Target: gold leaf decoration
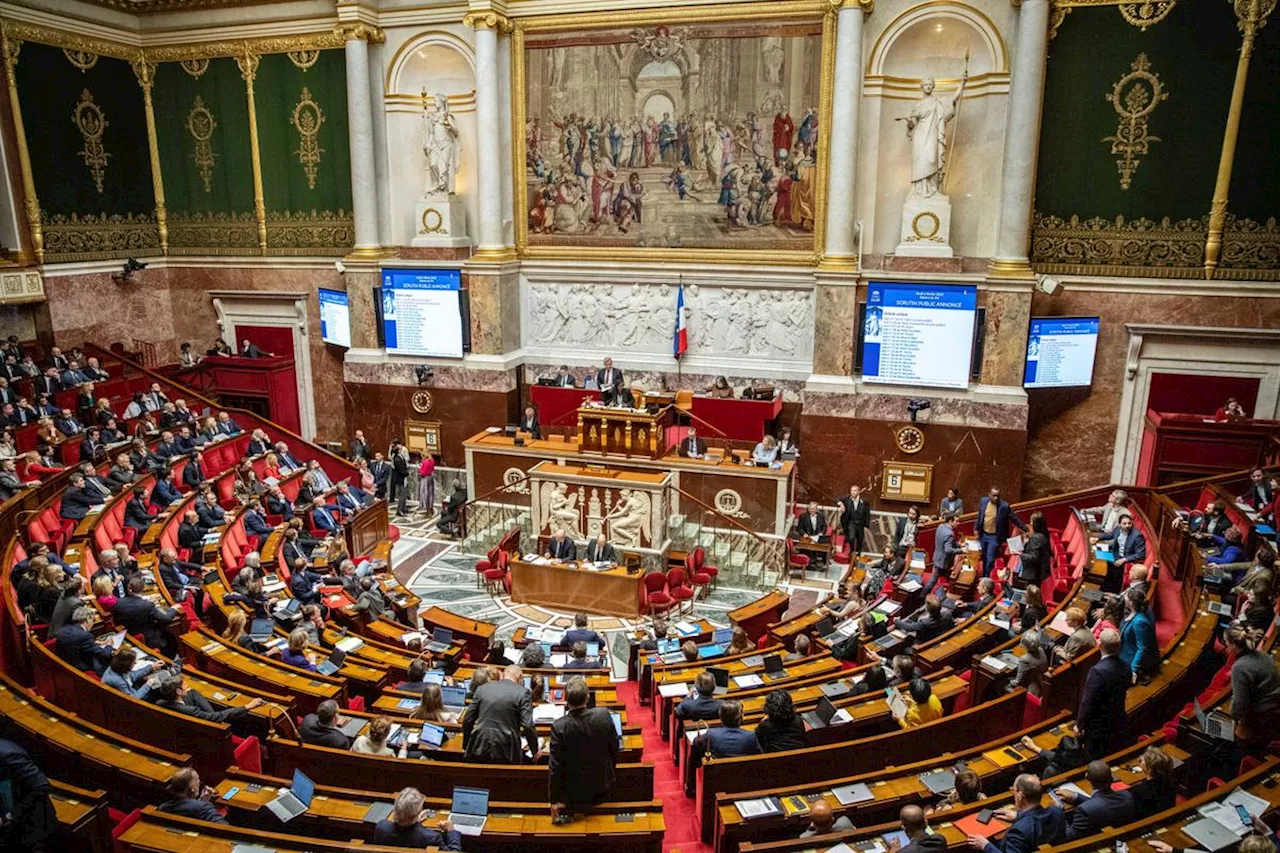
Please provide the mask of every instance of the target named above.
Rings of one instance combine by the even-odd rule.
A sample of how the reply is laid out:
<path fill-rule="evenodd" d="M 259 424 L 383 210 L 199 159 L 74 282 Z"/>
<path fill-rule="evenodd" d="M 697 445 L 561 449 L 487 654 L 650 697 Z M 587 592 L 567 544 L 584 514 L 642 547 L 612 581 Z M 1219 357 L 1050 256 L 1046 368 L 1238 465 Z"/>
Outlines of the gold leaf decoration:
<path fill-rule="evenodd" d="M 1186 277 L 1202 275 L 1202 270 L 1207 223 L 1204 218 L 1173 221 L 1166 217 L 1159 221 L 1143 218 L 1127 220 L 1122 216 L 1083 218 L 1074 215 L 1066 219 L 1037 212 L 1032 221 L 1031 262 L 1039 272 L 1090 275 L 1132 275 Z"/>
<path fill-rule="evenodd" d="M 76 50 L 63 48 L 63 52 L 69 62 L 83 73 L 91 69 L 96 65 L 99 58 L 97 54 L 84 50 Z"/>
<path fill-rule="evenodd" d="M 1145 53 L 1140 53 L 1131 65 L 1131 71 L 1120 78 L 1113 86 L 1112 92 L 1105 95 L 1106 100 L 1112 104 L 1119 117 L 1115 135 L 1106 137 L 1101 141 L 1111 143 L 1111 153 L 1123 155 L 1116 161 L 1121 189 L 1128 190 L 1141 161 L 1150 151 L 1150 143 L 1161 139 L 1149 133 L 1148 119 L 1159 103 L 1169 97 L 1158 75 L 1151 72 L 1149 61 Z"/>
<path fill-rule="evenodd" d="M 182 70 L 194 79 L 198 79 L 209 69 L 210 60 L 207 58 L 192 59 L 184 60 L 179 63 Z"/>
<path fill-rule="evenodd" d="M 206 106 L 201 96 L 197 95 L 186 120 L 187 129 L 196 144 L 193 159 L 203 182 L 206 194 L 211 192 L 215 159 L 211 144 L 213 134 L 217 126 L 217 122 Z"/>
<path fill-rule="evenodd" d="M 320 56 L 320 50 L 300 50 L 287 53 L 289 60 L 298 68 L 305 72 L 316 64 Z"/>
<path fill-rule="evenodd" d="M 106 152 L 102 142 L 105 128 L 108 124 L 100 107 L 97 106 L 90 91 L 85 88 L 73 113 L 73 120 L 82 136 L 84 145 L 79 153 L 94 180 L 98 193 L 103 193 L 105 172 L 110 154 Z"/>
<path fill-rule="evenodd" d="M 317 103 L 313 100 L 308 88 L 303 87 L 299 102 L 295 105 L 292 115 L 291 122 L 300 137 L 299 148 L 295 151 L 307 177 L 309 189 L 314 189 L 321 156 L 324 152 L 318 142 L 318 132 L 324 121 L 323 113 Z"/>
<path fill-rule="evenodd" d="M 1121 3 L 1118 8 L 1123 19 L 1128 23 L 1144 31 L 1149 27 L 1162 21 L 1168 16 L 1176 4 L 1176 0 L 1142 0 L 1142 2 L 1130 3 Z"/>
<path fill-rule="evenodd" d="M 159 235 L 156 221 L 151 215 L 139 213 L 122 214 L 90 214 L 50 215 L 42 212 L 41 219 L 44 237 L 45 261 L 49 263 L 68 262 L 135 256 L 154 250 L 159 247 Z"/>

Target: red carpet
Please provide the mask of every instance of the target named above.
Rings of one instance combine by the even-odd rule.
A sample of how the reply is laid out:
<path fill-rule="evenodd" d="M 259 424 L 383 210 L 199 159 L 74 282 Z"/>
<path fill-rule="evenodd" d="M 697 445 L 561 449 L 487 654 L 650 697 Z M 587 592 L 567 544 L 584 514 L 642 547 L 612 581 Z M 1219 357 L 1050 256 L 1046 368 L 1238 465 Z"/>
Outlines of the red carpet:
<path fill-rule="evenodd" d="M 632 680 L 617 684 L 618 695 L 625 703 L 629 725 L 640 725 L 644 741 L 644 760 L 655 762 L 655 798 L 662 801 L 666 831 L 663 846 L 664 853 L 676 848 L 682 853 L 709 853 L 713 848 L 700 842 L 694 801 L 684 796 L 678 768 L 673 763 L 670 756 L 670 744 L 662 741 L 649 707 L 640 707 L 638 700 L 638 684 Z"/>

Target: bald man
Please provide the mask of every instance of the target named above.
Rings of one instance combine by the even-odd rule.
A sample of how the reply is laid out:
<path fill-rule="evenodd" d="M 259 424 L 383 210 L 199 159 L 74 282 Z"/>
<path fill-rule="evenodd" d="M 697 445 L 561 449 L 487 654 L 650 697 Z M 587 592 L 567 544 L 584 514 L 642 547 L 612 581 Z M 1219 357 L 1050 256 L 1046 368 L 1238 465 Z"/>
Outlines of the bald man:
<path fill-rule="evenodd" d="M 848 817 L 843 815 L 837 818 L 833 814 L 830 804 L 824 800 L 818 800 L 813 803 L 810 812 L 811 822 L 808 828 L 801 833 L 800 838 L 807 838 L 818 835 L 841 831 L 853 830 L 855 827 Z"/>
<path fill-rule="evenodd" d="M 944 837 L 938 834 L 930 835 L 927 830 L 927 824 L 923 810 L 919 805 L 909 805 L 903 807 L 900 812 L 900 818 L 902 830 L 908 837 L 909 843 L 900 849 L 899 853 L 938 853 L 946 850 L 948 846 Z"/>
<path fill-rule="evenodd" d="M 564 528 L 556 530 L 548 542 L 545 556 L 550 559 L 565 561 L 573 561 L 576 557 L 576 546 L 573 540 L 568 537 Z"/>

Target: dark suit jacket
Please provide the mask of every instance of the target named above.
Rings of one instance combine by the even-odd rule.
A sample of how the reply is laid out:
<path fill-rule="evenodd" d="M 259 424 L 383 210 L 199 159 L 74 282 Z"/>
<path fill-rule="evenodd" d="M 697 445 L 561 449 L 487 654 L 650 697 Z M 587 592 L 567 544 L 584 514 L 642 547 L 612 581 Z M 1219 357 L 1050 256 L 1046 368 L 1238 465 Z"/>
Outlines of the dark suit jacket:
<path fill-rule="evenodd" d="M 597 541 L 593 539 L 588 543 L 586 555 L 587 560 L 594 562 L 610 562 L 614 563 L 618 562 L 616 551 L 612 543 L 606 542 L 603 548 L 598 548 Z"/>
<path fill-rule="evenodd" d="M 989 840 L 983 853 L 1031 853 L 1043 844 L 1059 844 L 1065 836 L 1065 816 L 1058 806 L 1045 807 L 1036 805 L 1020 813 L 1006 831 L 999 844 Z"/>
<path fill-rule="evenodd" d="M 1135 803 L 1133 794 L 1129 791 L 1100 790 L 1094 792 L 1089 798 L 1078 803 L 1072 813 L 1066 831 L 1066 841 L 1072 841 L 1096 834 L 1105 827 L 1119 827 L 1135 821 Z"/>
<path fill-rule="evenodd" d="M 676 706 L 675 713 L 678 718 L 684 720 L 714 720 L 719 718 L 720 701 L 712 696 L 702 696 L 696 694 L 692 697 L 686 697 Z"/>
<path fill-rule="evenodd" d="M 997 506 L 994 528 L 996 537 L 1000 542 L 1004 542 L 1009 537 L 1012 525 L 1016 525 L 1020 530 L 1026 526 L 1006 501 L 1000 500 Z M 975 531 L 981 536 L 987 506 L 990 501 L 990 495 L 984 495 L 979 501 L 977 516 L 975 523 Z"/>
<path fill-rule="evenodd" d="M 351 740 L 346 734 L 336 728 L 321 725 L 316 714 L 312 713 L 304 716 L 299 731 L 301 739 L 304 743 L 345 750 L 350 748 Z"/>
<path fill-rule="evenodd" d="M 184 521 L 179 526 L 177 539 L 179 547 L 190 549 L 197 552 L 202 546 L 202 539 L 207 531 L 198 525 L 194 525 Z"/>
<path fill-rule="evenodd" d="M 244 528 L 246 533 L 250 535 L 256 535 L 261 537 L 269 535 L 273 530 L 272 526 L 268 524 L 263 516 L 255 510 L 250 510 L 245 512 L 244 517 Z"/>
<path fill-rule="evenodd" d="M 565 560 L 572 560 L 576 558 L 576 545 L 573 540 L 566 536 L 563 540 L 558 541 L 553 537 L 548 541 L 547 549 L 553 558 Z"/>
<path fill-rule="evenodd" d="M 74 520 L 84 519 L 90 507 L 101 503 L 100 499 L 85 488 L 68 487 L 62 494 L 60 515 L 64 518 Z"/>
<path fill-rule="evenodd" d="M 250 456 L 257 456 L 267 452 L 271 447 L 271 443 L 251 438 L 247 446 L 246 454 Z"/>
<path fill-rule="evenodd" d="M 267 512 L 273 515 L 280 515 L 283 521 L 288 521 L 292 519 L 294 513 L 292 503 L 286 498 L 277 498 L 271 495 L 266 495 L 264 501 L 264 505 Z"/>
<path fill-rule="evenodd" d="M 1077 725 L 1082 733 L 1086 750 L 1095 758 L 1111 752 L 1124 730 L 1126 713 L 1125 700 L 1127 690 L 1131 683 L 1131 674 L 1121 661 L 1118 654 L 1100 659 L 1087 674 L 1077 714 Z"/>
<path fill-rule="evenodd" d="M 462 726 L 464 751 L 468 760 L 489 763 L 520 764 L 523 759 L 521 741 L 522 735 L 531 754 L 536 754 L 538 747 L 537 733 L 532 722 L 532 710 L 529 693 L 524 686 L 505 680 L 487 682 L 475 691 L 472 702 L 464 716 Z"/>
<path fill-rule="evenodd" d="M 124 520 L 125 525 L 133 527 L 141 532 L 148 530 L 152 520 L 144 500 L 136 498 L 131 498 L 126 505 Z"/>
<path fill-rule="evenodd" d="M 185 797 L 178 797 L 164 802 L 157 807 L 158 811 L 174 814 L 185 817 L 221 824 L 227 824 L 228 822 L 212 803 L 204 799 Z"/>
<path fill-rule="evenodd" d="M 619 740 L 608 711 L 603 708 L 580 708 L 570 710 L 551 725 L 548 802 L 586 805 L 597 803 L 605 799 L 614 779 L 614 770 L 619 754 Z"/>
<path fill-rule="evenodd" d="M 202 501 L 197 501 L 195 508 L 201 525 L 210 528 L 219 527 L 225 520 L 226 512 L 219 506 L 215 505 L 211 505 Z"/>
<path fill-rule="evenodd" d="M 607 374 L 604 368 L 600 369 L 596 375 L 597 386 L 602 392 L 607 389 L 611 388 L 618 379 L 623 379 L 623 374 L 621 370 L 615 367 Z"/>
<path fill-rule="evenodd" d="M 445 851 L 461 851 L 461 834 L 454 829 L 446 832 L 416 823 L 412 826 L 400 828 L 390 819 L 385 819 L 375 824 L 373 840 L 374 844 L 421 849 L 432 847 Z"/>
<path fill-rule="evenodd" d="M 310 514 L 311 522 L 316 529 L 323 531 L 334 531 L 338 529 L 340 525 L 334 520 L 330 511 L 326 505 L 318 508 L 313 508 Z"/>
<path fill-rule="evenodd" d="M 1123 549 L 1113 549 L 1114 559 L 1118 562 L 1122 561 L 1128 563 L 1142 563 L 1146 557 L 1146 543 L 1144 535 L 1136 527 L 1130 530 L 1125 540 Z M 1099 541 L 1118 541 L 1120 530 L 1118 526 L 1111 531 L 1098 537 Z"/>
<path fill-rule="evenodd" d="M 10 781 L 12 787 L 13 809 L 13 825 L 8 838 L 14 849 L 33 849 L 37 843 L 45 840 L 58 829 L 58 821 L 49 793 L 51 788 L 48 779 L 23 748 L 12 741 L 0 739 L 0 777 Z"/>
<path fill-rule="evenodd" d="M 142 634 L 147 644 L 153 647 L 165 647 L 168 643 L 164 635 L 163 626 L 172 620 L 174 613 L 168 609 L 162 610 L 149 600 L 133 594 L 128 594 L 119 599 L 112 610 L 112 617 L 116 624 L 132 634 L 137 633 Z"/>
<path fill-rule="evenodd" d="M 706 442 L 697 436 L 692 437 L 685 437 L 680 443 L 678 452 L 681 457 L 689 457 L 695 454 L 699 456 L 705 455 L 707 448 Z"/>
<path fill-rule="evenodd" d="M 950 524 L 940 523 L 935 530 L 935 542 L 932 563 L 935 569 L 949 570 L 955 555 L 963 552 L 963 546 L 957 545 L 953 528 Z"/>
<path fill-rule="evenodd" d="M 96 642 L 93 635 L 79 625 L 74 623 L 63 626 L 55 632 L 57 654 L 70 665 L 82 671 L 102 672 L 113 655 L 113 649 L 108 645 L 101 645 Z"/>
<path fill-rule="evenodd" d="M 1050 544 L 1047 536 L 1040 533 L 1033 533 L 1027 539 L 1019 563 L 1019 577 L 1028 584 L 1038 584 L 1050 574 L 1050 563 L 1051 555 Z"/>
<path fill-rule="evenodd" d="M 865 528 L 870 524 L 871 514 L 870 503 L 864 498 L 860 498 L 857 509 L 853 508 L 853 501 L 848 495 L 839 499 L 843 509 L 841 520 L 842 527 L 847 530 L 851 528 Z"/>
<path fill-rule="evenodd" d="M 530 417 L 522 416 L 518 425 L 520 430 L 532 434 L 533 438 L 538 439 L 540 438 L 539 422 L 537 416 Z"/>
<path fill-rule="evenodd" d="M 190 460 L 183 469 L 182 477 L 183 483 L 193 489 L 198 489 L 201 484 L 204 480 L 205 476 L 202 466 L 194 460 Z"/>
<path fill-rule="evenodd" d="M 172 484 L 167 480 L 160 480 L 152 490 L 151 499 L 152 504 L 156 505 L 163 508 L 175 501 L 181 499 L 182 495 L 180 491 Z"/>
<path fill-rule="evenodd" d="M 800 535 L 807 536 L 825 536 L 827 533 L 827 521 L 825 515 L 820 512 L 813 514 L 806 512 L 799 517 L 797 525 L 797 530 Z"/>

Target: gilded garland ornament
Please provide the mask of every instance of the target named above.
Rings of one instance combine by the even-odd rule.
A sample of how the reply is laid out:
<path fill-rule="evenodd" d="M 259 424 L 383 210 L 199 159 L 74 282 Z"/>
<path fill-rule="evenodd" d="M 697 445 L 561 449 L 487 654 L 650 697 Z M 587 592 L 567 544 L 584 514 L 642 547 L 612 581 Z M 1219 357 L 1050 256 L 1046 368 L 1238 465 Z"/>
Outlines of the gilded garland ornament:
<path fill-rule="evenodd" d="M 1131 71 L 1116 82 L 1111 93 L 1105 95 L 1107 101 L 1112 104 L 1119 117 L 1116 135 L 1105 137 L 1102 141 L 1111 143 L 1111 153 L 1123 155 L 1116 161 L 1121 189 L 1128 190 L 1141 161 L 1140 157 L 1149 154 L 1151 142 L 1161 141 L 1159 137 L 1149 134 L 1148 119 L 1157 106 L 1169 96 L 1158 76 L 1150 71 L 1150 63 L 1145 53 L 1140 53 L 1131 65 Z"/>
<path fill-rule="evenodd" d="M 98 194 L 104 193 L 105 172 L 110 154 L 106 152 L 102 142 L 104 130 L 108 123 L 100 107 L 96 104 L 90 91 L 85 88 L 73 113 L 73 120 L 83 138 L 83 147 L 79 153 L 94 180 Z"/>
<path fill-rule="evenodd" d="M 320 56 L 320 50 L 301 50 L 287 53 L 287 56 L 294 66 L 305 72 L 316 64 Z"/>
<path fill-rule="evenodd" d="M 1121 3 L 1118 8 L 1123 19 L 1128 23 L 1144 31 L 1149 27 L 1162 21 L 1167 17 L 1176 4 L 1176 0 L 1144 0 L 1137 3 Z"/>
<path fill-rule="evenodd" d="M 313 100 L 308 88 L 304 87 L 300 96 L 300 100 L 294 107 L 291 122 L 301 137 L 299 147 L 295 152 L 298 156 L 308 180 L 309 189 L 314 189 L 319 165 L 324 149 L 318 144 L 318 132 L 324 121 L 324 116 L 317 103 Z"/>
<path fill-rule="evenodd" d="M 194 79 L 198 79 L 208 70 L 210 62 L 208 58 L 182 60 L 179 64 L 182 70 Z"/>
<path fill-rule="evenodd" d="M 210 143 L 217 124 L 200 95 L 196 95 L 193 106 L 186 119 L 186 126 L 195 144 L 193 159 L 204 185 L 206 193 L 211 193 L 215 156 Z"/>
<path fill-rule="evenodd" d="M 84 50 L 76 50 L 63 48 L 64 55 L 72 65 L 84 73 L 91 69 L 97 64 L 99 57 L 97 54 Z"/>

